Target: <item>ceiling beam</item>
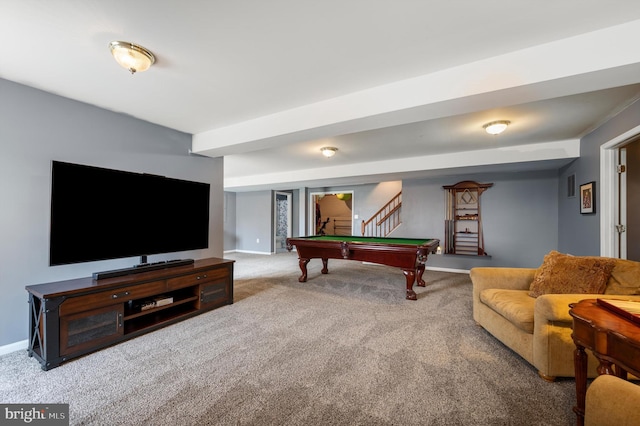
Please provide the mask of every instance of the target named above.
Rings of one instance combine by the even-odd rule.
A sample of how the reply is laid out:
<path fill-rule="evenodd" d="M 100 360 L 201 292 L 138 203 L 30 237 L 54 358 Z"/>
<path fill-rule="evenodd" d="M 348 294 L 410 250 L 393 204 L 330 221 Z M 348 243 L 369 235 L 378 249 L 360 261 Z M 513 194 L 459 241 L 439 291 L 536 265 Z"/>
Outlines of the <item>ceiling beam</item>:
<path fill-rule="evenodd" d="M 200 133 L 193 135 L 192 151 L 199 154 L 216 157 L 287 145 L 296 142 L 324 138 L 482 110 L 493 107 L 530 102 L 635 83 L 640 69 L 640 51 L 635 43 L 640 37 L 640 20 L 498 56 L 421 76 L 380 86 Z"/>

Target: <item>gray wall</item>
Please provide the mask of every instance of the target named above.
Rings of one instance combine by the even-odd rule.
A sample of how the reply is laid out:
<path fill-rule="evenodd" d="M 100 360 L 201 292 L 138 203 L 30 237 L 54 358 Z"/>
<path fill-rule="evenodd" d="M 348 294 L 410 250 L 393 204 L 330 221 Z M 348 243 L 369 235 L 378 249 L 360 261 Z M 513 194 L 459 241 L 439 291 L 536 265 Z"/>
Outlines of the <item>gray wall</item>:
<path fill-rule="evenodd" d="M 559 223 L 559 251 L 579 255 L 600 255 L 600 214 L 601 210 L 600 195 L 600 147 L 605 143 L 640 125 L 640 102 L 636 102 L 589 134 L 581 139 L 581 149 L 580 158 L 569 165 L 564 167 L 560 172 L 561 189 L 564 189 L 564 185 L 568 176 L 575 173 L 576 177 L 576 186 L 592 181 L 596 181 L 596 214 L 584 215 L 579 214 L 579 200 L 566 198 L 566 191 L 559 191 L 559 209 L 558 213 Z"/>
<path fill-rule="evenodd" d="M 301 198 L 301 193 L 304 197 L 304 189 L 302 190 L 292 190 L 292 214 L 291 221 L 292 219 L 291 230 L 292 236 L 300 236 L 300 229 L 301 223 L 304 229 L 304 218 L 301 218 L 301 214 L 300 204 L 305 202 Z"/>
<path fill-rule="evenodd" d="M 322 187 L 323 188 L 310 188 L 309 193 L 325 192 L 328 193 L 339 193 L 349 191 L 354 191 L 352 206 L 353 214 L 358 215 L 358 219 L 354 220 L 353 227 L 353 235 L 360 235 L 361 231 L 361 223 L 367 220 L 375 214 L 379 209 L 393 198 L 398 192 L 402 191 L 402 181 L 379 182 L 381 183 L 350 186 Z M 303 231 L 301 235 L 307 235 L 308 233 Z"/>
<path fill-rule="evenodd" d="M 133 258 L 49 267 L 50 170 L 52 160 L 56 160 L 130 171 L 146 172 L 176 178 L 211 183 L 210 228 L 209 249 L 153 256 L 148 261 L 184 258 L 221 257 L 223 244 L 223 166 L 221 157 L 215 159 L 187 155 L 191 142 L 191 135 L 180 132 L 0 79 L 0 143 L 2 147 L 0 159 L 0 192 L 2 203 L 0 210 L 0 287 L 2 291 L 0 302 L 0 346 L 22 341 L 28 338 L 28 310 L 26 285 L 90 276 L 93 272 L 127 267 L 139 262 L 139 258 Z"/>
<path fill-rule="evenodd" d="M 236 194 L 232 192 L 224 192 L 224 238 L 223 247 L 224 251 L 232 251 L 236 249 L 237 242 L 236 229 Z"/>
<path fill-rule="evenodd" d="M 558 247 L 558 180 L 556 171 L 501 174 L 466 175 L 441 178 L 387 182 L 377 184 L 319 188 L 310 188 L 309 192 L 333 192 L 354 191 L 353 211 L 360 216 L 355 225 L 354 233 L 358 234 L 360 222 L 373 214 L 399 191 L 403 191 L 402 224 L 392 235 L 406 237 L 433 237 L 444 241 L 444 194 L 443 185 L 451 185 L 463 180 L 474 180 L 484 183 L 491 182 L 495 185 L 483 194 L 481 200 L 486 249 L 490 257 L 457 256 L 447 255 L 430 257 L 428 266 L 467 270 L 475 266 L 495 266 L 538 267 L 547 252 Z M 264 242 L 263 238 L 271 239 L 272 215 L 263 212 L 271 212 L 272 196 L 270 191 L 236 193 L 237 211 L 237 250 L 266 253 L 270 252 L 270 242 Z M 300 203 L 296 196 L 294 203 Z M 260 243 L 255 242 L 260 237 Z"/>
<path fill-rule="evenodd" d="M 245 192 L 236 193 L 236 250 L 249 252 L 262 253 L 271 253 L 273 245 L 273 196 L 270 190 L 263 191 Z"/>
<path fill-rule="evenodd" d="M 234 250 L 259 253 L 273 253 L 273 191 L 255 191 L 253 192 L 241 192 L 235 193 L 235 201 L 230 197 L 226 198 L 231 202 L 235 202 L 235 237 L 225 236 L 225 250 Z M 303 236 L 307 234 L 304 228 L 307 221 L 304 205 L 308 201 L 304 194 L 316 192 L 338 192 L 355 189 L 353 211 L 360 216 L 359 220 L 354 221 L 354 233 L 360 233 L 360 222 L 373 214 L 385 203 L 401 190 L 401 182 L 397 181 L 351 187 L 301 188 L 292 190 L 292 236 Z M 231 233 L 226 228 L 224 234 Z"/>
<path fill-rule="evenodd" d="M 403 181 L 402 226 L 392 235 L 406 237 L 431 237 L 440 239 L 444 246 L 444 229 L 445 207 L 444 185 L 452 185 L 464 180 L 470 180 L 494 184 L 481 195 L 481 210 L 485 247 L 488 257 L 453 255 L 430 256 L 427 266 L 467 270 L 476 266 L 495 266 L 536 267 L 540 265 L 545 254 L 552 249 L 556 249 L 558 244 L 557 195 L 558 189 L 556 171 L 519 173 L 470 175 Z"/>

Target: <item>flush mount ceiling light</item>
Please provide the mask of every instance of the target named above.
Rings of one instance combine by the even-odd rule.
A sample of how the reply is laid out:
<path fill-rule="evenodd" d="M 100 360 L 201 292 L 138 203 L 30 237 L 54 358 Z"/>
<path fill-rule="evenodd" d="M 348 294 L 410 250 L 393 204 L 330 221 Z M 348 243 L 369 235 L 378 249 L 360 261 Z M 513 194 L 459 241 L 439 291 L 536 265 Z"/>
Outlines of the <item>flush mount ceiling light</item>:
<path fill-rule="evenodd" d="M 507 127 L 510 123 L 510 121 L 504 120 L 499 120 L 501 121 L 496 121 L 485 124 L 483 127 L 486 131 L 488 133 L 493 135 L 497 135 L 503 132 Z"/>
<path fill-rule="evenodd" d="M 320 150 L 325 157 L 330 157 L 334 156 L 338 149 L 334 147 L 324 147 L 320 149 Z"/>
<path fill-rule="evenodd" d="M 141 72 L 147 70 L 155 61 L 154 55 L 148 50 L 141 46 L 129 42 L 121 41 L 112 41 L 109 46 L 112 54 L 118 63 L 133 74 L 137 72 Z"/>

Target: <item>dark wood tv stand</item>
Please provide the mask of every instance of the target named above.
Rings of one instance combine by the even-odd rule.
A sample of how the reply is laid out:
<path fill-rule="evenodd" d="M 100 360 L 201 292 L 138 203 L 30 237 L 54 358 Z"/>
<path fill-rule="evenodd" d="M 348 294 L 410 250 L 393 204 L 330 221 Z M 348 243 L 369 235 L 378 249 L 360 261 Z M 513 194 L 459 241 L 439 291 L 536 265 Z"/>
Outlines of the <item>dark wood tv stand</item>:
<path fill-rule="evenodd" d="M 192 264 L 106 279 L 96 280 L 90 277 L 26 286 L 29 297 L 29 338 L 28 355 L 38 359 L 43 370 L 54 368 L 67 361 L 216 308 L 233 303 L 233 261 L 216 258 L 197 260 Z M 165 305 L 152 307 L 154 299 Z"/>

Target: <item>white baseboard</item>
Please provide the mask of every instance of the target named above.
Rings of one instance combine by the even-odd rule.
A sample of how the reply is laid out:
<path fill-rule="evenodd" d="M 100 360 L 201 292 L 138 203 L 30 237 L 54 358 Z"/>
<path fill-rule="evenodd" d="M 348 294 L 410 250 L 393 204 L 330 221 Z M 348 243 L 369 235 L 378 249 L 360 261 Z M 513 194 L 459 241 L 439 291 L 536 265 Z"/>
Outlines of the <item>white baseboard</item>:
<path fill-rule="evenodd" d="M 271 255 L 275 253 L 270 252 L 249 251 L 247 250 L 236 250 L 234 251 L 238 253 L 254 254 L 267 255 Z"/>
<path fill-rule="evenodd" d="M 451 268 L 435 267 L 428 267 L 424 268 L 427 270 L 431 270 L 445 272 L 457 273 L 470 274 L 470 270 L 456 269 Z"/>
<path fill-rule="evenodd" d="M 224 251 L 223 254 L 242 253 L 249 254 L 270 255 L 274 255 L 278 253 L 274 252 L 261 252 L 257 251 L 241 250 L 237 250 L 236 249 L 232 250 Z M 297 251 L 295 247 L 291 250 L 291 252 L 295 252 Z"/>
<path fill-rule="evenodd" d="M 3 355 L 13 352 L 21 350 L 26 350 L 28 347 L 28 340 L 24 340 L 22 341 L 16 342 L 8 345 L 0 346 L 0 356 Z"/>

